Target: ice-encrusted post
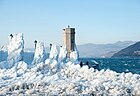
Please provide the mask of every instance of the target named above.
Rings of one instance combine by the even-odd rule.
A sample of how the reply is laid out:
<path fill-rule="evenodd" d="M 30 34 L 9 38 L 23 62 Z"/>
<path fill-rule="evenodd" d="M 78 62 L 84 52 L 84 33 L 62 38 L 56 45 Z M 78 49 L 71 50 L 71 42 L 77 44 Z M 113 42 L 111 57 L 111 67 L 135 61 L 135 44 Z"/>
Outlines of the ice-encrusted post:
<path fill-rule="evenodd" d="M 64 64 L 66 61 L 66 56 L 67 54 L 66 47 L 63 46 L 59 47 L 61 46 L 51 45 L 51 49 L 50 53 L 49 58 L 45 60 L 45 64 L 47 64 L 49 68 L 49 72 L 52 74 L 56 73 L 56 72 L 60 71 L 60 69 Z"/>
<path fill-rule="evenodd" d="M 51 49 L 49 57 L 49 59 L 56 60 L 59 62 L 61 62 L 66 60 L 67 51 L 65 46 L 63 46 L 59 47 L 61 46 L 51 45 Z"/>
<path fill-rule="evenodd" d="M 59 47 L 55 45 L 51 45 L 51 49 L 49 57 L 51 59 L 58 60 L 58 54 L 59 56 L 60 48 Z"/>
<path fill-rule="evenodd" d="M 34 61 L 33 59 L 32 64 L 37 64 L 43 62 L 44 60 L 45 51 L 44 44 L 43 42 L 37 42 L 36 45 L 34 57 Z"/>
<path fill-rule="evenodd" d="M 9 68 L 13 67 L 15 63 L 16 63 L 23 60 L 24 46 L 24 41 L 23 34 L 21 33 L 17 34 L 14 34 L 10 35 L 9 39 L 8 52 L 8 56 L 7 61 L 9 65 Z"/>
<path fill-rule="evenodd" d="M 35 45 L 35 50 L 36 48 L 37 40 L 36 42 L 36 40 L 34 41 Z"/>

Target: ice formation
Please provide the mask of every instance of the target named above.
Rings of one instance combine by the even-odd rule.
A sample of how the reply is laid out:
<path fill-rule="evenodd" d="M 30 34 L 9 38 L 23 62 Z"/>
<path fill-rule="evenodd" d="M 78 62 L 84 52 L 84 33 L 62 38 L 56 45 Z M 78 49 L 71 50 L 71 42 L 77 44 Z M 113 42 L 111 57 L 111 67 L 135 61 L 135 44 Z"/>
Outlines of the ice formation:
<path fill-rule="evenodd" d="M 60 48 L 57 46 L 56 45 L 52 45 L 49 57 L 51 59 L 58 59 L 59 51 L 60 53 Z"/>
<path fill-rule="evenodd" d="M 77 57 L 74 52 L 71 58 L 75 58 L 75 60 L 73 61 L 67 61 L 66 54 L 66 48 L 64 47 L 59 47 L 55 45 L 52 46 L 49 58 L 46 59 L 45 62 L 40 62 L 43 60 L 38 59 L 43 57 L 43 49 L 42 44 L 38 44 L 38 49 L 36 49 L 34 58 L 36 58 L 40 61 L 38 62 L 32 66 L 30 66 L 20 59 L 16 57 L 17 60 L 15 60 L 16 69 L 13 67 L 6 69 L 7 68 L 0 69 L 0 95 L 4 96 L 9 95 L 18 96 L 16 95 L 29 96 L 33 95 L 38 96 L 42 96 L 59 95 L 63 96 L 64 95 L 85 96 L 133 96 L 140 96 L 140 74 L 124 73 L 116 73 L 115 71 L 109 70 L 103 70 L 99 71 L 93 68 L 90 68 L 90 69 L 86 66 L 80 67 L 80 65 L 74 63 Z M 12 42 L 12 44 L 16 44 L 19 46 L 18 48 L 12 45 L 10 45 L 9 49 L 14 49 L 19 50 L 18 52 L 14 50 L 10 51 L 11 54 L 14 58 L 15 54 L 20 57 L 19 53 L 23 50 L 23 46 L 21 47 L 22 44 L 19 41 L 23 41 L 19 38 L 18 41 Z M 7 59 L 10 60 L 12 59 Z"/>
<path fill-rule="evenodd" d="M 19 61 L 23 61 L 24 47 L 24 41 L 23 34 L 21 33 L 17 34 L 11 34 L 9 37 L 9 43 L 7 51 L 8 49 L 8 55 L 7 60 L 0 62 L 0 68 L 12 68 L 13 66 L 17 67 L 16 66 Z"/>
<path fill-rule="evenodd" d="M 70 61 L 75 62 L 77 62 L 78 58 L 78 54 L 77 51 L 74 51 L 70 53 Z"/>
<path fill-rule="evenodd" d="M 74 50 L 76 51 L 71 52 L 70 55 L 70 61 L 77 63 L 78 62 L 79 54 L 76 44 L 75 43 Z"/>
<path fill-rule="evenodd" d="M 8 60 L 9 67 L 13 67 L 14 64 L 20 61 L 22 61 L 23 57 L 24 45 L 23 34 L 21 33 L 19 34 L 14 34 L 13 37 L 9 37 L 9 43 L 10 41 L 8 48 L 8 55 L 7 62 Z"/>
<path fill-rule="evenodd" d="M 43 62 L 44 60 L 45 51 L 44 44 L 43 42 L 37 42 L 34 56 L 34 60 L 33 60 L 32 64 L 37 64 Z"/>
<path fill-rule="evenodd" d="M 67 53 L 66 48 L 67 47 L 63 46 L 61 47 L 60 48 L 59 57 L 58 58 L 58 62 L 65 62 Z"/>
<path fill-rule="evenodd" d="M 63 46 L 61 47 L 54 45 L 52 45 L 49 57 L 50 58 L 46 59 L 45 64 L 47 64 L 49 68 L 51 73 L 55 73 L 59 71 L 59 70 L 64 64 L 65 61 L 66 63 L 66 56 L 67 54 L 66 47 Z"/>

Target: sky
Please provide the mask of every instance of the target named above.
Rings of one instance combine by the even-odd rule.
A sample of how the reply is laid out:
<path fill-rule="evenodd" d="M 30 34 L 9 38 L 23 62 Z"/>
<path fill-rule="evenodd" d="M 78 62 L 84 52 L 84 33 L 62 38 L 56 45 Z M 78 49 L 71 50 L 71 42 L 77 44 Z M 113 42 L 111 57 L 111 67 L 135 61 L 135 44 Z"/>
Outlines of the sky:
<path fill-rule="evenodd" d="M 44 42 L 45 46 L 49 46 L 50 43 L 58 45 L 63 45 L 63 29 L 67 27 L 69 25 L 74 28 L 76 29 L 76 44 L 78 45 L 87 43 L 104 44 L 109 43 L 113 43 L 119 41 L 126 41 L 130 40 L 135 41 L 139 41 L 140 35 L 140 0 L 0 0 L 0 47 L 4 45 L 8 45 L 9 42 L 8 37 L 11 33 L 24 33 L 25 45 L 26 48 L 30 48 L 34 46 L 34 40 Z"/>

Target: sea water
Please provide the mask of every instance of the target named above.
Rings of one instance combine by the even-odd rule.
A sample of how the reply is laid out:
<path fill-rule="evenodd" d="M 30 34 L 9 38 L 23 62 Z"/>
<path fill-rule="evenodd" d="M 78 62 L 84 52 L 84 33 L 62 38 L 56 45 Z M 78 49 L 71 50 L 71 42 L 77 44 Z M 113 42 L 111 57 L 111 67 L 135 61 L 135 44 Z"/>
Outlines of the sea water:
<path fill-rule="evenodd" d="M 135 74 L 140 74 L 140 58 L 80 58 L 79 61 L 82 62 L 83 65 L 86 65 L 87 61 L 90 67 L 95 67 L 100 70 L 103 69 L 107 70 L 108 69 L 121 73 L 124 72 L 126 73 L 131 72 Z M 99 67 L 96 67 L 97 66 Z"/>

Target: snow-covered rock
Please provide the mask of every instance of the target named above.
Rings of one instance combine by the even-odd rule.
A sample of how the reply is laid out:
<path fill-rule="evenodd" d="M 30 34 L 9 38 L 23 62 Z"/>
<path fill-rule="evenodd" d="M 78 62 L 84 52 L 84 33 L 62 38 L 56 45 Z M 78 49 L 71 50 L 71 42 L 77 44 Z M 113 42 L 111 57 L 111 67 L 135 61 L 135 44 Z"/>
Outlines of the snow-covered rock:
<path fill-rule="evenodd" d="M 9 37 L 9 41 L 8 52 L 8 56 L 7 61 L 9 65 L 9 68 L 13 67 L 15 63 L 16 63 L 23 60 L 24 47 L 24 43 L 23 34 L 21 33 L 17 34 L 13 34 L 13 36 L 11 37 Z"/>

